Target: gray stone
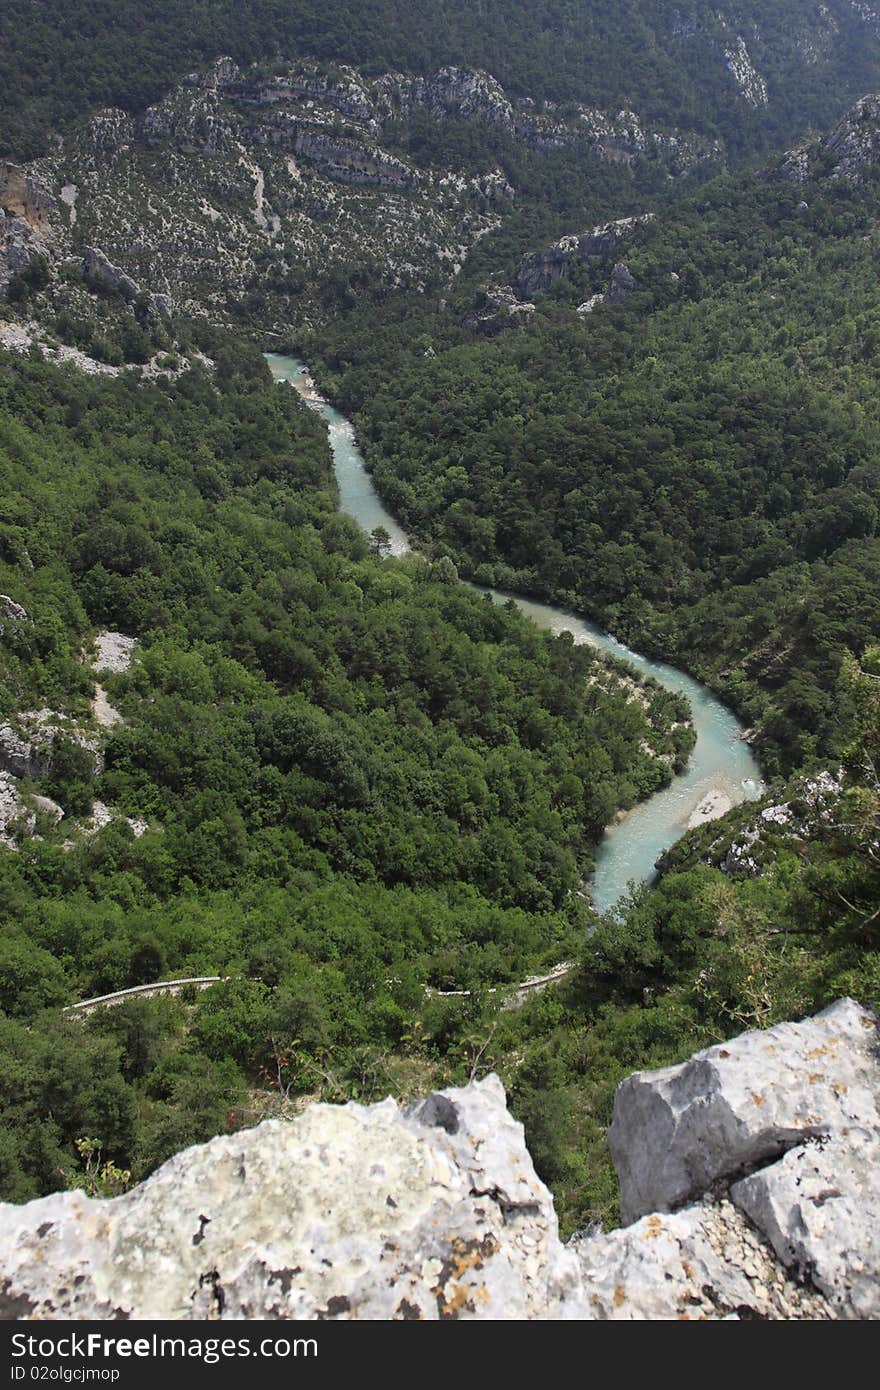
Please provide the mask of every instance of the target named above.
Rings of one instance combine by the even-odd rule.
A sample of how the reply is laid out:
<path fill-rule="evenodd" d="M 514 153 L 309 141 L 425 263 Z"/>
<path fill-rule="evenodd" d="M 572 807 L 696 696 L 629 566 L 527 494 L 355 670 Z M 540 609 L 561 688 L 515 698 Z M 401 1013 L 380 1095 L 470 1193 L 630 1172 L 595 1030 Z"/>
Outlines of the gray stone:
<path fill-rule="evenodd" d="M 0 636 L 8 626 L 31 620 L 25 608 L 7 595 L 0 593 Z"/>
<path fill-rule="evenodd" d="M 653 1214 L 626 1228 L 571 1242 L 584 1279 L 584 1299 L 592 1317 L 607 1320 L 663 1319 L 700 1320 L 729 1316 L 780 1319 L 806 1316 L 824 1319 L 833 1315 L 824 1298 L 813 1291 L 802 1291 L 794 1281 L 779 1270 L 773 1251 L 755 1236 L 744 1217 L 728 1200 L 701 1203 L 671 1214 Z"/>
<path fill-rule="evenodd" d="M 699 1053 L 682 1065 L 629 1076 L 618 1089 L 609 1140 L 619 1178 L 623 1219 L 629 1223 L 650 1212 L 670 1210 L 705 1192 L 718 1179 L 738 1176 L 814 1136 L 856 1124 L 878 1125 L 877 1095 L 880 1090 L 880 1070 L 876 1054 L 876 1018 L 851 1000 L 842 1000 L 802 1024 L 781 1024 L 764 1032 L 752 1032 Z"/>
<path fill-rule="evenodd" d="M 114 294 L 119 294 L 128 301 L 135 299 L 140 295 L 140 287 L 135 280 L 118 267 L 112 264 L 104 253 L 99 248 L 87 247 L 83 257 L 83 273 L 88 283 L 97 289 Z"/>
<path fill-rule="evenodd" d="M 17 731 L 10 723 L 0 724 L 0 769 L 16 777 L 41 778 L 47 774 L 50 760 L 48 747 L 40 747 Z"/>
<path fill-rule="evenodd" d="M 35 794 L 30 798 L 30 802 L 35 812 L 50 818 L 53 825 L 57 825 L 65 814 L 64 809 L 52 799 L 43 795 Z"/>
<path fill-rule="evenodd" d="M 79 1191 L 56 1194 L 23 1207 L 0 1206 L 0 1255 L 7 1297 L 31 1317 L 241 1318 L 510 1319 L 565 1316 L 580 1311 L 577 1261 L 559 1242 L 551 1196 L 535 1174 L 519 1126 L 506 1112 L 503 1090 L 495 1077 L 445 1095 L 462 1120 L 458 1133 L 405 1117 L 392 1099 L 371 1107 L 314 1105 L 293 1122 L 269 1121 L 248 1132 L 219 1138 L 172 1159 L 141 1187 L 112 1201 L 92 1201 Z"/>
<path fill-rule="evenodd" d="M 835 174 L 854 182 L 859 182 L 864 173 L 880 161 L 880 95 L 871 94 L 864 97 L 848 110 L 825 142 L 824 151 L 835 158 Z"/>
<path fill-rule="evenodd" d="M 782 1160 L 732 1185 L 731 1198 L 767 1236 L 780 1260 L 801 1278 L 808 1279 L 824 1293 L 840 1317 L 880 1319 L 880 1129 L 853 1126 L 789 1151 Z"/>
<path fill-rule="evenodd" d="M 619 302 L 629 297 L 638 287 L 638 282 L 632 275 L 625 263 L 616 263 L 613 269 L 606 296 L 608 302 Z"/>
<path fill-rule="evenodd" d="M 568 277 L 573 266 L 602 260 L 607 257 L 626 239 L 632 236 L 638 228 L 654 219 L 652 213 L 598 225 L 585 232 L 565 237 L 550 247 L 525 257 L 520 264 L 516 280 L 517 291 L 524 298 L 531 298 L 534 294 L 549 289 L 555 280 Z M 609 290 L 609 298 L 624 297 Z"/>

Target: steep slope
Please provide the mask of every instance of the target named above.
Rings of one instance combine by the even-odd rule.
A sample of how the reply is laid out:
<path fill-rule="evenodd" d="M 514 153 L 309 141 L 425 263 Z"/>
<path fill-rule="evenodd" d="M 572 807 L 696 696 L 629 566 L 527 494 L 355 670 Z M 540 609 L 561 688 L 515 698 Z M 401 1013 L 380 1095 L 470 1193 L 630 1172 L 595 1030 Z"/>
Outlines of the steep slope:
<path fill-rule="evenodd" d="M 613 111 L 633 106 L 651 121 L 673 122 L 711 136 L 721 135 L 742 155 L 769 137 L 782 140 L 833 117 L 840 107 L 880 82 L 879 12 L 861 1 L 729 0 L 719 5 L 703 0 L 596 0 L 573 6 L 561 0 L 490 0 L 476 7 L 457 0 L 439 7 L 388 0 L 323 4 L 310 0 L 255 0 L 245 15 L 228 0 L 160 0 L 146 13 L 132 0 L 99 3 L 9 0 L 0 25 L 1 154 L 30 158 L 47 146 L 48 131 L 87 111 L 113 103 L 138 112 L 156 100 L 171 80 L 228 52 L 239 62 L 273 59 L 278 53 L 365 66 L 372 72 L 402 69 L 423 76 L 447 64 L 484 68 L 518 95 L 556 103 L 579 102 Z"/>
<path fill-rule="evenodd" d="M 652 218 L 625 219 L 584 230 L 518 258 L 500 236 L 480 243 L 446 308 L 399 301 L 386 334 L 372 327 L 367 352 L 355 317 L 323 334 L 324 365 L 356 420 L 380 489 L 403 520 L 487 584 L 544 591 L 588 612 L 627 640 L 674 657 L 710 679 L 760 731 L 769 767 L 794 767 L 813 752 L 834 751 L 839 725 L 833 688 L 844 652 L 864 650 L 880 631 L 880 595 L 876 584 L 878 418 L 875 247 L 878 219 L 875 101 L 866 98 L 824 138 L 773 161 L 756 174 L 724 177 Z"/>
<path fill-rule="evenodd" d="M 660 194 L 671 176 L 713 168 L 722 156 L 717 141 L 646 126 L 633 111 L 608 112 L 582 107 L 541 114 L 533 101 L 513 101 L 486 72 L 447 67 L 425 79 L 394 73 L 369 78 L 353 68 L 291 62 L 242 71 L 228 58 L 187 81 L 136 117 L 116 108 L 101 110 L 66 136 L 47 157 L 25 168 L 7 163 L 0 178 L 0 294 L 34 289 L 55 310 L 81 311 L 75 277 L 134 302 L 140 290 L 159 296 L 159 308 L 251 324 L 260 333 L 296 331 L 347 309 L 359 298 L 404 286 L 417 291 L 453 281 L 472 247 L 521 207 L 534 208 L 543 197 L 545 174 L 571 177 L 573 194 L 596 198 L 598 187 L 625 201 Z"/>

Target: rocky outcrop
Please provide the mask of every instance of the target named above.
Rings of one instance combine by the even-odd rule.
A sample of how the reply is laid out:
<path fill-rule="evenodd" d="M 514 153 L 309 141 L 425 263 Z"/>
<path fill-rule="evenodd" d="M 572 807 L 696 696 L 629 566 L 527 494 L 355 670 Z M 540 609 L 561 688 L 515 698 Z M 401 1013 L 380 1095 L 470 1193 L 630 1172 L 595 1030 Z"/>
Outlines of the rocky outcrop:
<path fill-rule="evenodd" d="M 624 262 L 619 262 L 614 266 L 606 295 L 607 300 L 612 303 L 621 301 L 629 297 L 638 287 L 638 283 Z"/>
<path fill-rule="evenodd" d="M 653 220 L 653 213 L 640 216 L 625 218 L 599 225 L 585 232 L 564 237 L 556 243 L 538 252 L 527 255 L 520 264 L 516 279 L 516 288 L 522 298 L 529 299 L 535 294 L 548 290 L 558 278 L 568 278 L 574 266 L 599 261 L 607 258 L 640 227 Z"/>
<path fill-rule="evenodd" d="M 42 778 L 48 773 L 50 762 L 50 749 L 30 737 L 25 736 L 7 722 L 0 726 L 0 770 L 16 778 Z"/>
<path fill-rule="evenodd" d="M 880 1125 L 876 1023 L 852 1001 L 842 1001 L 802 1024 L 784 1024 L 765 1032 L 753 1032 L 699 1053 L 680 1066 L 630 1076 L 618 1089 L 609 1140 L 620 1180 L 622 1214 L 627 1223 L 655 1210 L 671 1210 L 706 1191 L 717 1179 L 748 1171 L 807 1139 L 844 1131 L 853 1124 Z"/>
<path fill-rule="evenodd" d="M 85 130 L 84 143 L 94 155 L 103 156 L 114 155 L 125 152 L 135 141 L 137 134 L 133 118 L 118 108 L 104 108 L 93 115 Z"/>
<path fill-rule="evenodd" d="M 28 170 L 8 162 L 0 162 L 0 207 L 9 217 L 23 220 L 33 231 L 45 231 L 49 226 L 51 217 L 58 206 L 50 190 L 41 180 Z"/>
<path fill-rule="evenodd" d="M 25 271 L 37 260 L 47 265 L 52 256 L 50 220 L 58 205 L 46 183 L 33 172 L 8 162 L 0 162 L 0 297 L 5 297 L 11 279 Z"/>
<path fill-rule="evenodd" d="M 497 1077 L 435 1094 L 418 1106 L 313 1105 L 293 1122 L 269 1121 L 255 1129 L 220 1138 L 176 1156 L 138 1189 L 110 1201 L 92 1201 L 79 1190 L 0 1210 L 0 1251 L 8 1316 L 39 1318 L 548 1319 L 843 1318 L 880 1316 L 880 1076 L 876 1016 L 846 999 L 799 1025 L 784 1024 L 702 1052 L 680 1067 L 638 1074 L 619 1087 L 611 1136 L 629 1226 L 606 1234 L 585 1233 L 562 1245 L 551 1198 L 536 1174 Z"/>
<path fill-rule="evenodd" d="M 824 140 L 806 141 L 787 151 L 777 167 L 780 176 L 791 183 L 802 184 L 813 178 L 843 179 L 856 184 L 880 161 L 880 94 L 868 94 L 853 105 Z"/>
<path fill-rule="evenodd" d="M 489 286 L 484 290 L 481 303 L 475 306 L 464 318 L 463 325 L 472 332 L 483 337 L 494 337 L 504 329 L 518 322 L 526 321 L 535 311 L 535 305 L 521 301 L 510 286 Z"/>
<path fill-rule="evenodd" d="M 29 615 L 24 607 L 8 595 L 0 594 L 0 634 L 1 636 L 7 627 L 13 627 L 18 624 L 30 621 Z"/>
<path fill-rule="evenodd" d="M 334 136 L 319 128 L 314 128 L 294 117 L 279 113 L 273 120 L 250 131 L 249 136 L 255 143 L 272 145 L 312 161 L 328 176 L 341 183 L 365 184 L 383 188 L 409 188 L 418 182 L 418 173 L 403 162 L 379 148 Z"/>
<path fill-rule="evenodd" d="M 618 1320 L 751 1318 L 772 1319 L 827 1319 L 835 1315 L 823 1295 L 808 1284 L 800 1283 L 782 1264 L 751 1222 L 725 1197 L 704 1201 L 670 1214 L 653 1213 L 627 1228 L 572 1242 L 584 1283 L 584 1299 L 593 1317 Z"/>
<path fill-rule="evenodd" d="M 87 246 L 83 258 L 83 274 L 88 284 L 101 292 L 112 294 L 118 294 L 127 301 L 135 300 L 141 293 L 140 287 L 135 280 L 118 267 L 112 264 L 104 252 L 97 248 Z"/>
<path fill-rule="evenodd" d="M 835 159 L 835 174 L 857 183 L 866 170 L 874 166 L 880 159 L 880 95 L 867 95 L 854 105 L 845 115 L 825 142 L 824 151 Z"/>
<path fill-rule="evenodd" d="M 103 764 L 98 738 L 83 729 L 67 716 L 49 709 L 19 713 L 14 724 L 7 722 L 0 726 L 0 770 L 19 778 L 39 779 L 47 775 L 51 766 L 53 741 L 57 735 L 61 735 L 84 748 L 92 755 L 94 770 L 98 774 Z"/>
<path fill-rule="evenodd" d="M 749 106 L 758 107 L 767 105 L 768 94 L 766 81 L 756 70 L 750 56 L 744 38 L 738 34 L 731 44 L 724 51 L 725 66 L 738 87 L 741 96 Z"/>
<path fill-rule="evenodd" d="M 0 770 L 0 844 L 16 850 L 20 841 L 36 834 L 38 816 L 44 818 L 52 826 L 56 826 L 65 815 L 63 808 L 52 799 L 41 795 L 24 795 L 16 778 L 8 772 Z"/>
<path fill-rule="evenodd" d="M 503 1090 L 494 1077 L 479 1084 L 433 1096 L 413 1113 L 403 1113 L 391 1099 L 373 1107 L 315 1105 L 293 1123 L 270 1121 L 247 1133 L 224 1137 L 175 1157 L 138 1190 L 109 1202 L 91 1201 L 80 1192 L 59 1194 L 22 1208 L 0 1208 L 0 1257 L 9 1294 L 32 1316 L 185 1318 L 246 1317 L 398 1319 L 559 1317 L 580 1310 L 576 1259 L 559 1242 L 552 1202 L 524 1150 L 521 1127 L 506 1114 Z"/>

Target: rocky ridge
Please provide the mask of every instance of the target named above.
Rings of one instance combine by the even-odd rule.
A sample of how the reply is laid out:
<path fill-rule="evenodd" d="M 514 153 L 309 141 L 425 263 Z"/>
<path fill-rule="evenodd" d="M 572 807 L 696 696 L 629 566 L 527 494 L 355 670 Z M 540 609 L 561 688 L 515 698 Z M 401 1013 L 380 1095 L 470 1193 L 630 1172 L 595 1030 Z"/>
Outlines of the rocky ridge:
<path fill-rule="evenodd" d="M 880 161 L 880 94 L 866 94 L 848 110 L 827 137 L 802 143 L 789 150 L 782 159 L 779 170 L 782 177 L 795 184 L 804 183 L 813 178 L 841 179 L 851 183 L 860 183 Z"/>
<path fill-rule="evenodd" d="M 530 299 L 537 293 L 547 291 L 557 279 L 568 277 L 575 266 L 585 265 L 607 259 L 624 241 L 635 235 L 639 228 L 654 220 L 654 214 L 644 214 L 640 216 L 624 218 L 596 226 L 584 232 L 565 236 L 552 245 L 523 258 L 517 271 L 516 288 L 521 298 Z"/>
<path fill-rule="evenodd" d="M 539 1180 L 496 1076 L 436 1094 L 405 1110 L 389 1099 L 377 1105 L 312 1106 L 293 1122 L 274 1121 L 178 1154 L 136 1190 L 110 1201 L 95 1201 L 76 1190 L 0 1210 L 4 1315 L 17 1318 L 574 1319 L 863 1318 L 880 1316 L 880 1067 L 876 1015 L 844 999 L 812 1019 L 742 1036 L 696 1055 L 681 1066 L 632 1076 L 618 1088 L 611 1139 L 628 1226 L 606 1234 L 585 1232 L 562 1245 L 550 1194 Z"/>
<path fill-rule="evenodd" d="M 657 866 L 661 873 L 699 861 L 719 869 L 731 878 L 757 878 L 776 862 L 782 853 L 798 852 L 804 846 L 828 836 L 841 818 L 842 771 L 835 769 L 795 778 L 784 791 L 769 793 L 758 802 L 743 803 L 731 817 L 696 827 L 659 859 Z"/>
<path fill-rule="evenodd" d="M 96 776 L 104 769 L 103 733 L 123 723 L 121 714 L 110 704 L 103 686 L 96 682 L 92 702 L 92 723 L 49 708 L 20 712 L 0 724 L 0 844 L 16 850 L 23 839 L 34 837 L 41 825 L 57 826 L 65 816 L 65 808 L 33 787 L 51 773 L 55 740 L 60 737 L 87 750 Z M 103 630 L 95 638 L 95 654 L 88 662 L 95 675 L 123 673 L 130 666 L 137 641 L 115 631 Z M 99 801 L 94 801 L 91 814 L 77 825 L 78 834 L 88 838 L 119 815 Z M 32 621 L 25 609 L 8 595 L 0 595 L 0 637 L 5 627 Z M 125 818 L 136 837 L 146 832 L 147 823 L 140 819 Z M 66 840 L 63 847 L 72 849 L 76 840 Z"/>
<path fill-rule="evenodd" d="M 194 74 L 138 117 L 116 109 L 98 111 L 31 167 L 0 170 L 0 300 L 21 275 L 36 277 L 46 305 L 37 318 L 84 309 L 83 292 L 98 293 L 130 314 L 166 320 L 173 311 L 203 314 L 220 323 L 247 313 L 251 296 L 265 331 L 288 332 L 292 320 L 307 324 L 327 309 L 319 307 L 328 282 L 357 286 L 359 276 L 422 288 L 436 273 L 453 279 L 476 240 L 498 226 L 517 194 L 499 167 L 472 173 L 438 166 L 416 167 L 393 142 L 420 112 L 436 120 L 478 123 L 538 153 L 573 148 L 613 162 L 651 159 L 673 174 L 722 157 L 719 145 L 696 135 L 648 129 L 633 111 L 611 113 L 510 98 L 489 73 L 449 66 L 426 78 L 393 72 L 369 79 L 352 68 L 300 62 L 244 71 L 222 58 L 207 72 Z"/>

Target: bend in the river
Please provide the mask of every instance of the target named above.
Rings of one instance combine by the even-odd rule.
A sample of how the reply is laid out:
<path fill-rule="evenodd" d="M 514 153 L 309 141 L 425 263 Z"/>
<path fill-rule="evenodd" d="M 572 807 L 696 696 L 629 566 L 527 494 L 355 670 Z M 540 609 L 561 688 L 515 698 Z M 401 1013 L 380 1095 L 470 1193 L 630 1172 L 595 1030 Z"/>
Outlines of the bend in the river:
<path fill-rule="evenodd" d="M 668 786 L 634 808 L 608 829 L 597 852 L 596 871 L 590 887 L 595 908 L 603 912 L 617 903 L 631 882 L 642 883 L 654 877 L 656 859 L 693 825 L 719 815 L 744 800 L 757 798 L 763 790 L 760 769 L 742 737 L 743 729 L 734 715 L 700 682 L 670 666 L 647 659 L 588 621 L 559 608 L 516 595 L 497 593 L 492 598 L 501 604 L 512 597 L 524 614 L 542 628 L 556 633 L 570 631 L 576 642 L 588 643 L 617 658 L 622 658 L 643 675 L 688 698 L 697 737 L 687 769 Z M 342 512 L 353 517 L 368 534 L 380 525 L 390 534 L 392 554 L 404 554 L 411 548 L 407 536 L 380 501 L 357 445 L 351 424 L 321 397 L 304 364 L 292 357 L 268 352 L 266 357 L 275 379 L 289 382 L 327 421 Z"/>

